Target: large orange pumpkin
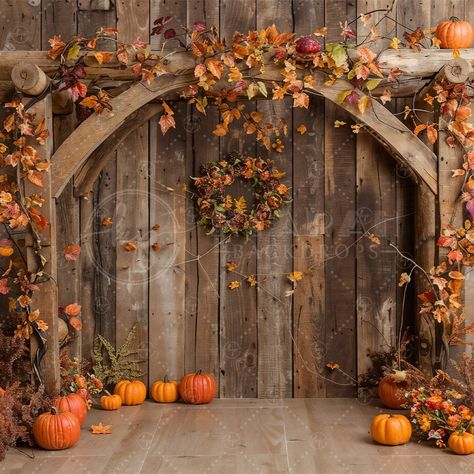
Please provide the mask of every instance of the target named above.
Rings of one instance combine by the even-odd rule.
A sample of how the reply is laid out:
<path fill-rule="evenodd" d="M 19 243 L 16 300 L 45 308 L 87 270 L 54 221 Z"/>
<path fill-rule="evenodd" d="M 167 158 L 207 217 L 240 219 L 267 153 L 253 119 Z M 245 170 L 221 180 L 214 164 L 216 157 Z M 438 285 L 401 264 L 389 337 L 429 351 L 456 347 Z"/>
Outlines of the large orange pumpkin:
<path fill-rule="evenodd" d="M 139 405 L 143 403 L 146 397 L 147 390 L 145 384 L 139 380 L 133 381 L 126 380 L 122 380 L 117 383 L 114 390 L 115 394 L 119 395 L 122 400 L 123 405 Z"/>
<path fill-rule="evenodd" d="M 474 435 L 470 433 L 466 432 L 460 433 L 453 432 L 450 436 L 448 442 L 449 447 L 454 453 L 459 454 L 465 455 L 474 453 Z"/>
<path fill-rule="evenodd" d="M 86 402 L 82 396 L 76 393 L 72 393 L 70 394 L 58 397 L 54 402 L 55 407 L 61 412 L 70 412 L 74 414 L 77 418 L 81 426 L 83 425 L 87 418 L 88 410 Z"/>
<path fill-rule="evenodd" d="M 34 422 L 32 431 L 36 443 L 41 447 L 48 450 L 56 450 L 65 449 L 71 447 L 79 440 L 80 434 L 80 424 L 76 416 L 70 412 L 59 413 L 57 409 L 53 407 L 50 413 L 44 413 L 38 416 Z"/>
<path fill-rule="evenodd" d="M 460 20 L 456 17 L 452 17 L 447 21 L 443 21 L 438 24 L 435 35 L 440 41 L 441 48 L 446 49 L 452 49 L 469 48 L 473 40 L 474 30 L 469 22 Z"/>
<path fill-rule="evenodd" d="M 171 403 L 177 401 L 179 397 L 179 385 L 177 381 L 171 380 L 171 382 L 165 374 L 164 379 L 154 382 L 150 390 L 150 394 L 154 401 L 161 403 Z"/>
<path fill-rule="evenodd" d="M 371 434 L 373 439 L 377 442 L 384 445 L 400 445 L 405 444 L 411 439 L 412 429 L 409 419 L 402 415 L 382 414 L 374 418 L 371 424 Z"/>
<path fill-rule="evenodd" d="M 183 377 L 179 385 L 179 391 L 181 396 L 185 403 L 196 404 L 203 404 L 211 402 L 214 398 L 216 394 L 216 382 L 214 376 L 211 374 L 202 374 L 200 369 L 196 374 L 188 374 Z"/>
<path fill-rule="evenodd" d="M 404 396 L 404 392 L 408 389 L 408 384 L 405 380 L 398 381 L 394 375 L 386 375 L 379 383 L 378 390 L 378 394 L 380 399 L 384 406 L 393 409 L 398 409 L 403 408 L 402 405 L 407 402 Z"/>

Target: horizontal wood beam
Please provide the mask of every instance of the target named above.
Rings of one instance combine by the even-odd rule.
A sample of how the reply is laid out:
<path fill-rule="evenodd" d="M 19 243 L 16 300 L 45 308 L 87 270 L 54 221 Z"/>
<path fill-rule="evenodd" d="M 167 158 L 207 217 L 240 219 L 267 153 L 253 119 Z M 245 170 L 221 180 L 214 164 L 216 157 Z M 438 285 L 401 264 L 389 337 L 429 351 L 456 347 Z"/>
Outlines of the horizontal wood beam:
<path fill-rule="evenodd" d="M 424 49 L 417 51 L 410 49 L 386 49 L 377 58 L 380 64 L 380 69 L 387 75 L 393 67 L 397 67 L 403 72 L 402 76 L 417 77 L 429 77 L 434 75 L 448 62 L 453 58 L 453 51 L 445 49 Z M 49 58 L 46 51 L 0 51 L 0 81 L 10 80 L 11 72 L 16 63 L 30 62 L 39 66 L 46 74 L 51 75 L 57 71 L 58 61 L 54 61 Z M 105 64 L 99 64 L 92 53 L 88 52 L 85 57 L 86 71 L 89 78 L 106 77 L 123 80 L 131 80 L 135 78 L 130 68 L 125 67 L 116 61 Z M 194 57 L 188 52 L 179 52 L 169 57 L 169 63 L 167 67 L 172 73 L 176 72 L 176 68 L 190 68 L 195 66 Z M 474 48 L 460 50 L 460 57 L 469 61 L 474 61 Z M 358 53 L 353 50 L 349 50 L 351 58 L 357 59 Z"/>
<path fill-rule="evenodd" d="M 162 75 L 149 86 L 138 83 L 110 101 L 115 111 L 109 117 L 94 114 L 86 120 L 66 139 L 53 156 L 53 177 L 52 188 L 53 194 L 57 199 L 66 184 L 101 144 L 112 134 L 122 126 L 130 116 L 145 105 L 170 93 L 181 91 L 185 86 L 195 83 L 196 79 L 191 71 L 182 75 Z M 432 151 L 387 109 L 376 101 L 372 101 L 371 107 L 362 115 L 356 107 L 345 102 L 340 106 L 345 109 L 370 131 L 403 165 L 417 182 L 424 181 L 433 193 L 437 194 L 437 175 L 436 158 Z M 331 86 L 326 85 L 323 73 L 316 72 L 315 76 L 318 86 L 316 91 L 307 91 L 323 96 L 336 104 L 341 91 L 352 90 L 353 86 L 348 81 L 338 80 Z M 267 64 L 264 74 L 256 75 L 256 78 L 269 83 L 281 80 L 280 68 L 273 64 Z M 359 95 L 363 95 L 362 91 L 358 91 Z M 186 73 L 186 68 L 180 68 Z"/>

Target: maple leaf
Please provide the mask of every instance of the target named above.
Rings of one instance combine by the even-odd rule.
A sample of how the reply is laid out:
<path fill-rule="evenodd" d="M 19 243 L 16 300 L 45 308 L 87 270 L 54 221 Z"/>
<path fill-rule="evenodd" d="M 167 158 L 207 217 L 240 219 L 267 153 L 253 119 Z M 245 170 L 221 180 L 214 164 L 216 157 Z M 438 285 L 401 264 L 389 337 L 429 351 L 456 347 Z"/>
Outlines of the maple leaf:
<path fill-rule="evenodd" d="M 48 55 L 51 59 L 55 60 L 60 55 L 61 55 L 66 45 L 62 40 L 61 42 L 61 36 L 59 35 L 49 39 L 48 41 L 50 45 L 50 49 L 48 51 Z"/>
<path fill-rule="evenodd" d="M 112 225 L 113 221 L 111 217 L 104 217 L 102 221 L 102 225 L 104 226 L 108 226 Z"/>
<path fill-rule="evenodd" d="M 38 320 L 36 323 L 38 330 L 45 331 L 49 330 L 48 329 L 48 326 L 45 321 L 41 320 Z"/>
<path fill-rule="evenodd" d="M 240 287 L 240 282 L 238 281 L 231 281 L 228 286 L 228 288 L 232 290 L 237 289 Z"/>
<path fill-rule="evenodd" d="M 161 246 L 158 242 L 156 242 L 151 245 L 153 246 L 151 246 L 153 251 L 157 251 L 160 250 Z"/>
<path fill-rule="evenodd" d="M 111 62 L 114 58 L 115 57 L 114 53 L 110 52 L 96 52 L 92 54 L 96 59 L 99 64 L 102 64 Z"/>
<path fill-rule="evenodd" d="M 356 37 L 356 33 L 348 24 L 347 20 L 343 23 L 341 22 L 339 23 L 341 30 L 342 28 L 341 35 L 342 36 L 344 41 L 348 40 L 349 39 L 355 39 Z"/>
<path fill-rule="evenodd" d="M 365 113 L 367 108 L 370 104 L 370 97 L 366 95 L 364 95 L 359 99 L 357 104 L 359 109 L 360 113 L 364 114 Z"/>
<path fill-rule="evenodd" d="M 303 124 L 301 124 L 297 127 L 296 131 L 301 135 L 304 135 L 307 131 L 307 127 Z"/>
<path fill-rule="evenodd" d="M 92 434 L 109 434 L 113 433 L 111 431 L 112 425 L 104 425 L 101 423 L 97 424 L 99 425 L 91 425 L 90 429 L 92 432 Z"/>
<path fill-rule="evenodd" d="M 363 125 L 361 124 L 354 124 L 356 125 L 351 125 L 352 132 L 355 134 L 358 134 L 363 127 Z"/>
<path fill-rule="evenodd" d="M 79 255 L 81 250 L 80 245 L 76 244 L 72 244 L 68 246 L 63 250 L 65 260 L 70 261 L 76 261 Z"/>
<path fill-rule="evenodd" d="M 327 35 L 328 29 L 326 26 L 323 26 L 314 31 L 313 34 L 316 36 L 324 37 Z"/>
<path fill-rule="evenodd" d="M 309 97 L 306 93 L 302 92 L 297 92 L 293 94 L 294 103 L 293 101 L 294 108 L 295 107 L 302 107 L 307 109 L 309 105 Z"/>
<path fill-rule="evenodd" d="M 367 235 L 370 241 L 376 245 L 380 245 L 381 243 L 380 239 L 374 233 L 370 232 L 368 232 Z"/>
<path fill-rule="evenodd" d="M 334 362 L 330 362 L 326 364 L 326 367 L 332 370 L 335 370 L 340 368 L 340 365 L 338 363 Z"/>
<path fill-rule="evenodd" d="M 390 71 L 388 77 L 388 81 L 391 82 L 396 82 L 399 75 L 400 76 L 402 72 L 398 67 L 392 67 Z"/>
<path fill-rule="evenodd" d="M 215 128 L 213 132 L 214 135 L 221 137 L 226 135 L 228 131 L 228 128 L 226 124 L 220 124 L 218 123 Z"/>
<path fill-rule="evenodd" d="M 419 44 L 416 44 L 426 37 L 422 29 L 418 27 L 415 31 L 411 33 L 406 32 L 402 35 L 407 42 L 409 47 L 412 49 L 420 50 L 421 48 Z"/>
<path fill-rule="evenodd" d="M 346 122 L 339 120 L 335 120 L 334 125 L 335 128 L 339 128 L 344 125 L 346 125 Z"/>
<path fill-rule="evenodd" d="M 81 305 L 80 305 L 76 303 L 73 303 L 68 305 L 64 308 L 64 312 L 67 316 L 72 317 L 76 317 L 80 314 L 81 310 Z"/>
<path fill-rule="evenodd" d="M 124 244 L 123 247 L 125 251 L 129 252 L 137 250 L 137 245 L 133 242 L 128 242 Z"/>
<path fill-rule="evenodd" d="M 228 272 L 232 272 L 237 269 L 237 264 L 233 262 L 227 262 L 226 267 L 226 268 Z"/>
<path fill-rule="evenodd" d="M 294 271 L 287 275 L 288 280 L 289 280 L 294 283 L 303 279 L 304 273 L 300 271 Z"/>

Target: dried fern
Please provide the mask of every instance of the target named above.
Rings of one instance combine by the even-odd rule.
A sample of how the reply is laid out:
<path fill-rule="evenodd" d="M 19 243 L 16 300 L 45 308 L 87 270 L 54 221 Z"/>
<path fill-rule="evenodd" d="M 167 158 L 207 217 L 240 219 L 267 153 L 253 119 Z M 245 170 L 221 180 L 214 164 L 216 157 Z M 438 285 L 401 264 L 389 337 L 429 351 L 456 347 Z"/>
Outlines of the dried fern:
<path fill-rule="evenodd" d="M 139 365 L 142 361 L 132 357 L 138 355 L 138 349 L 134 346 L 137 334 L 137 325 L 135 324 L 130 330 L 123 344 L 117 349 L 105 338 L 101 335 L 97 335 L 94 341 L 93 353 L 94 363 L 94 374 L 106 385 L 113 384 L 123 379 L 135 379 L 141 377 L 143 373 Z"/>

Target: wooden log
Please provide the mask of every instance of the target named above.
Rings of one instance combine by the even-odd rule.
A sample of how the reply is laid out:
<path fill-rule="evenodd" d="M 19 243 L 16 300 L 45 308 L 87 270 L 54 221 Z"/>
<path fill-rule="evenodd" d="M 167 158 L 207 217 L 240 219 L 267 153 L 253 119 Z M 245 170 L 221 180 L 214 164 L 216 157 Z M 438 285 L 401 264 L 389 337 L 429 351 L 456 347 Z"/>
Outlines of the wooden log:
<path fill-rule="evenodd" d="M 42 94 L 49 85 L 49 79 L 40 67 L 32 63 L 17 63 L 12 70 L 11 75 L 12 82 L 19 91 L 27 95 L 34 96 L 38 96 Z"/>

